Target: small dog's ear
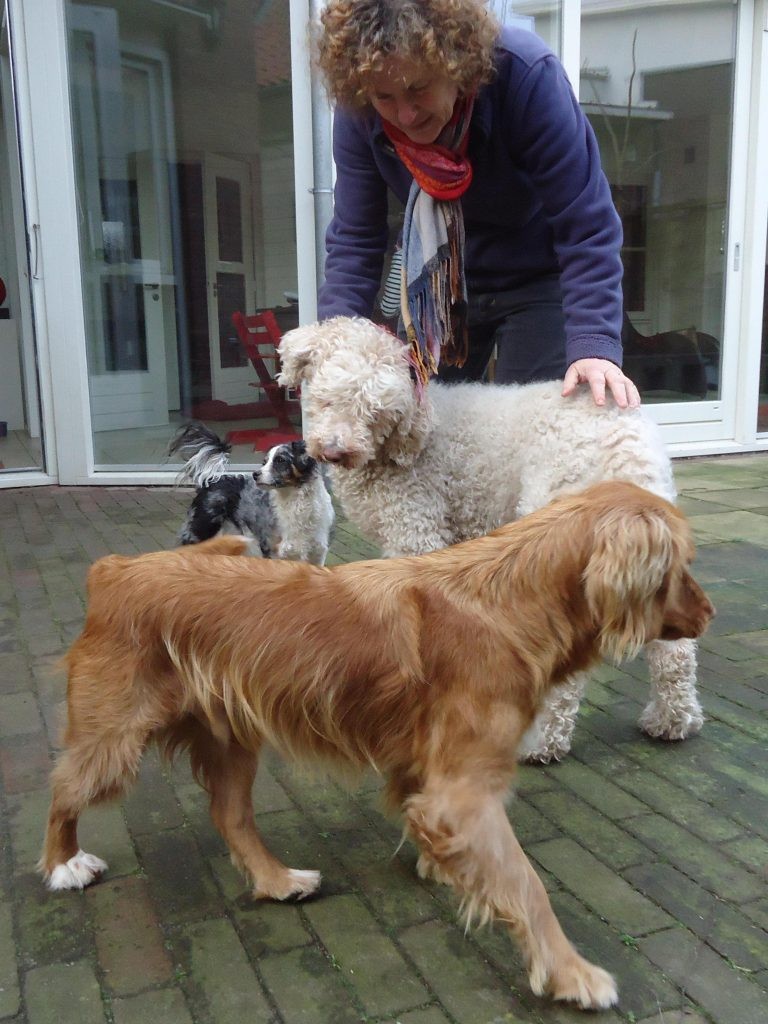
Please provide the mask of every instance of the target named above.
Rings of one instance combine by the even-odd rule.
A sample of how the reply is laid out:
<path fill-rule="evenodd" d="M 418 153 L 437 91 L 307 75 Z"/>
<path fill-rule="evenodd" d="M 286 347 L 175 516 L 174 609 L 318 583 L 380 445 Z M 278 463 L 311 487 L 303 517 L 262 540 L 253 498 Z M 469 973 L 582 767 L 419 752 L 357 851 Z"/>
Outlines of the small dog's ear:
<path fill-rule="evenodd" d="M 300 440 L 291 442 L 291 449 L 292 455 L 297 457 L 304 454 L 306 451 L 306 444 L 304 440 Z"/>
<path fill-rule="evenodd" d="M 675 557 L 680 557 L 680 552 L 667 519 L 661 510 L 617 507 L 599 518 L 594 525 L 592 548 L 583 576 L 587 601 L 594 620 L 601 633 L 601 646 L 604 654 L 615 659 L 634 656 L 646 642 L 654 601 L 662 586 Z"/>

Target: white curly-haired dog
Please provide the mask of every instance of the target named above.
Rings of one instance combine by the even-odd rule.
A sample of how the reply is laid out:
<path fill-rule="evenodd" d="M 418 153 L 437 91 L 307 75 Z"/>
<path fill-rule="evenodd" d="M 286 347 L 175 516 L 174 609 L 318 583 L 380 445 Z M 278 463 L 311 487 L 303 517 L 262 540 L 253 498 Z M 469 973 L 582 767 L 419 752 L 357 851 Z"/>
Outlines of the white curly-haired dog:
<path fill-rule="evenodd" d="M 419 554 L 478 536 L 544 505 L 557 495 L 609 478 L 631 481 L 667 499 L 676 498 L 671 466 L 656 426 L 640 409 L 622 411 L 609 400 L 599 408 L 588 391 L 563 399 L 560 381 L 520 386 L 431 383 L 422 402 L 416 396 L 403 344 L 387 330 L 359 317 L 338 317 L 288 331 L 280 342 L 281 384 L 304 387 L 307 450 L 317 459 L 331 464 L 334 488 L 349 519 L 380 546 L 384 557 Z M 650 736 L 677 741 L 701 730 L 703 715 L 696 691 L 696 649 L 694 640 L 653 641 L 645 648 L 651 676 L 651 698 L 640 718 L 640 727 Z M 555 690 L 524 739 L 518 755 L 523 759 L 547 762 L 567 754 L 586 678 L 578 675 Z"/>

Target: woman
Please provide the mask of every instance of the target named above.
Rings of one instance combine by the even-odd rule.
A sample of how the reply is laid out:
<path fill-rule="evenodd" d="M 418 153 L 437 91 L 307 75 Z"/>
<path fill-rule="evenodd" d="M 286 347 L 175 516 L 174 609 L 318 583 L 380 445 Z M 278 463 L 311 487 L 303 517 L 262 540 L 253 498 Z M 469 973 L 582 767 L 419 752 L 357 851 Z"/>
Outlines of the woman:
<path fill-rule="evenodd" d="M 329 0 L 321 16 L 317 59 L 337 108 L 334 123 L 334 155 L 337 173 L 334 214 L 327 236 L 326 278 L 319 295 L 319 317 L 372 314 L 388 243 L 387 187 L 406 205 L 403 243 L 405 324 L 415 369 L 422 384 L 435 370 L 443 380 L 480 380 L 496 344 L 495 381 L 507 384 L 564 377 L 563 395 L 572 394 L 579 383 L 588 383 L 597 404 L 603 404 L 607 387 L 620 407 L 639 405 L 637 388 L 621 371 L 621 227 L 599 159 L 597 143 L 557 59 L 532 32 L 497 25 L 482 0 Z"/>

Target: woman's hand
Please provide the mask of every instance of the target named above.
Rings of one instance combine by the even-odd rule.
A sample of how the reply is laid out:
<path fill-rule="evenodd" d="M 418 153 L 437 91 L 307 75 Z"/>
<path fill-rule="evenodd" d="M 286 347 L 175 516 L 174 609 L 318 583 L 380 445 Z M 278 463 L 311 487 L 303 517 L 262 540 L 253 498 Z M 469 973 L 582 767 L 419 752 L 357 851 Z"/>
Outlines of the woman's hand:
<path fill-rule="evenodd" d="M 601 406 L 605 404 L 606 385 L 608 387 L 617 405 L 621 408 L 637 408 L 641 402 L 637 387 L 622 371 L 620 367 L 608 360 L 597 358 L 585 358 L 574 361 L 568 368 L 563 383 L 562 396 L 570 396 L 580 384 L 588 382 L 596 405 Z"/>

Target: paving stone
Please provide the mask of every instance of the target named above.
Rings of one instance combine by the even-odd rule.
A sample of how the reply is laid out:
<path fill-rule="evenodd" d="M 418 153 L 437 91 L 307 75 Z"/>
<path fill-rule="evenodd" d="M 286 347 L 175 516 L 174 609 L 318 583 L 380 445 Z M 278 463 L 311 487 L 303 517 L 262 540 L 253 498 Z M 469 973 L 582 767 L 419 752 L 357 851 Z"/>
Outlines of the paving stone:
<path fill-rule="evenodd" d="M 19 963 L 23 968 L 77 961 L 91 955 L 93 951 L 93 935 L 86 909 L 84 896 L 81 892 L 64 891 L 53 893 L 47 890 L 40 876 L 29 874 L 16 879 L 14 889 L 14 914 L 16 925 L 16 946 Z"/>
<path fill-rule="evenodd" d="M 403 931 L 400 936 L 401 943 L 448 1013 L 463 1024 L 491 1024 L 498 1019 L 525 1020 L 525 1008 L 506 983 L 497 976 L 479 954 L 477 950 L 458 928 L 442 926 L 436 922 L 428 922 Z"/>
<path fill-rule="evenodd" d="M 764 881 L 735 864 L 719 850 L 693 836 L 675 823 L 657 816 L 652 817 L 633 819 L 626 827 L 652 849 L 661 854 L 684 874 L 697 881 L 708 890 L 736 903 L 752 900 L 761 895 L 764 889 Z"/>
<path fill-rule="evenodd" d="M 152 1021 L 161 1024 L 193 1024 L 192 1018 L 187 1007 L 182 992 L 176 989 L 161 989 L 126 998 L 113 999 L 111 1006 L 114 1017 L 114 1024 L 147 1024 Z"/>
<path fill-rule="evenodd" d="M 20 992 L 10 903 L 0 902 L 0 1019 L 14 1017 L 20 1009 Z"/>
<path fill-rule="evenodd" d="M 362 1013 L 341 978 L 340 973 L 318 948 L 308 947 L 303 949 L 269 957 L 260 964 L 261 971 L 269 992 L 286 1024 L 359 1024 Z"/>
<path fill-rule="evenodd" d="M 161 765 L 157 751 L 153 749 L 144 756 L 141 763 L 137 782 L 123 802 L 124 809 L 129 830 L 135 835 L 162 830 L 178 828 L 183 824 L 184 818 L 181 807 Z"/>
<path fill-rule="evenodd" d="M 14 860 L 14 874 L 31 873 L 35 872 L 42 846 L 50 796 L 46 789 L 26 792 L 9 796 L 7 801 L 9 829 Z"/>
<path fill-rule="evenodd" d="M 602 917 L 621 931 L 636 936 L 661 928 L 669 926 L 672 922 L 667 914 L 637 892 L 621 878 L 572 840 L 564 838 L 534 845 L 528 849 L 527 853 L 564 883 L 567 888 Z"/>
<path fill-rule="evenodd" d="M 740 826 L 724 817 L 721 812 L 693 796 L 689 792 L 650 772 L 636 769 L 631 772 L 622 774 L 616 778 L 616 783 L 639 798 L 649 807 L 671 817 L 681 825 L 705 839 L 716 842 L 734 838 L 743 832 Z"/>
<path fill-rule="evenodd" d="M 209 858 L 222 855 L 227 849 L 226 845 L 221 835 L 215 827 L 210 816 L 209 801 L 208 796 L 196 782 L 183 785 L 175 784 L 173 790 L 184 815 L 184 819 L 194 837 L 197 846 L 204 857 Z"/>
<path fill-rule="evenodd" d="M 664 1011 L 645 1018 L 636 1024 L 709 1024 L 709 1022 L 700 1014 L 690 1009 Z"/>
<path fill-rule="evenodd" d="M 768 882 L 768 840 L 755 836 L 744 836 L 721 846 L 722 851 L 727 855 L 735 858 L 743 864 L 763 876 Z"/>
<path fill-rule="evenodd" d="M 738 910 L 704 890 L 670 865 L 657 863 L 635 867 L 623 873 L 633 886 L 656 902 L 722 956 L 734 962 L 737 966 L 753 972 L 761 971 L 768 962 L 768 932 L 754 925 Z"/>
<path fill-rule="evenodd" d="M 42 730 L 42 722 L 38 705 L 34 695 L 30 693 L 10 693 L 0 695 L 0 738 L 4 738 L 39 734 Z"/>
<path fill-rule="evenodd" d="M 232 865 L 229 855 L 212 858 L 209 864 L 230 908 L 230 913 L 237 926 L 240 939 L 249 956 L 254 959 L 277 952 L 282 952 L 309 944 L 312 940 L 312 935 L 305 921 L 301 904 L 291 901 L 281 902 L 255 899 L 243 877 Z"/>
<path fill-rule="evenodd" d="M 417 876 L 412 864 L 407 864 L 394 846 L 377 834 L 369 831 L 347 833 L 345 845 L 341 853 L 342 860 L 355 882 L 358 889 L 364 892 L 378 919 L 390 928 L 397 929 L 435 918 L 440 912 L 440 907 L 429 891 Z"/>
<path fill-rule="evenodd" d="M 353 988 L 367 1013 L 377 1016 L 393 1013 L 420 1005 L 429 998 L 429 993 L 392 941 L 382 931 L 368 910 L 355 895 L 343 895 L 324 900 L 318 900 L 307 905 L 305 914 L 349 986 Z"/>
<path fill-rule="evenodd" d="M 24 654 L 18 652 L 14 653 L 0 653 L 0 694 L 23 693 L 29 691 L 33 685 L 28 660 Z"/>
<path fill-rule="evenodd" d="M 541 794 L 534 794 L 530 799 L 554 824 L 556 828 L 572 837 L 602 861 L 616 870 L 646 860 L 650 853 L 645 846 L 587 804 L 567 793 L 546 792 Z M 529 844 L 523 843 L 527 849 Z"/>
<path fill-rule="evenodd" d="M 281 784 L 292 798 L 293 803 L 318 822 L 318 827 L 324 831 L 334 828 L 339 829 L 351 829 L 364 827 L 367 823 L 351 793 L 330 780 L 303 774 L 291 768 L 281 769 L 279 777 Z"/>
<path fill-rule="evenodd" d="M 117 877 L 132 874 L 139 870 L 139 865 L 131 836 L 127 827 L 122 805 L 114 803 L 89 808 L 81 818 L 78 829 L 81 848 L 104 859 L 108 865 L 107 878 L 113 879 Z"/>
<path fill-rule="evenodd" d="M 679 928 L 673 928 L 641 940 L 641 949 L 655 963 L 691 998 L 718 1024 L 765 1024 L 768 993 L 721 958 L 696 937 Z"/>
<path fill-rule="evenodd" d="M 768 932 L 768 898 L 745 904 L 740 907 L 741 911 L 748 917 L 759 925 Z"/>
<path fill-rule="evenodd" d="M 104 1024 L 105 1015 L 98 983 L 92 965 L 85 960 L 72 963 L 58 964 L 32 969 L 25 975 L 24 994 L 26 1003 L 28 1024 Z"/>
<path fill-rule="evenodd" d="M 6 793 L 14 794 L 43 788 L 47 783 L 51 768 L 51 763 L 46 734 L 42 732 L 25 736 L 18 736 L 0 741 L 0 775 Z"/>
<path fill-rule="evenodd" d="M 99 962 L 109 991 L 120 996 L 130 995 L 170 981 L 172 974 L 171 962 L 164 946 L 164 939 L 148 895 L 145 881 L 136 877 L 103 882 L 87 891 L 87 900 L 94 922 L 96 948 Z"/>
<path fill-rule="evenodd" d="M 740 541 L 759 545 L 763 547 L 768 546 L 768 522 L 764 517 L 748 511 L 737 510 L 732 512 L 697 516 L 693 522 L 697 540 L 708 541 L 706 540 Z"/>
<path fill-rule="evenodd" d="M 220 896 L 204 861 L 187 829 L 180 828 L 168 831 L 147 834 L 136 837 L 136 844 L 146 872 L 151 896 L 162 918 L 173 923 L 188 921 L 215 915 L 221 911 Z"/>
<path fill-rule="evenodd" d="M 760 720 L 750 709 L 742 708 L 727 699 L 710 694 L 707 699 L 706 706 L 707 713 L 713 717 L 720 719 L 762 742 L 768 743 L 768 723 Z"/>
<path fill-rule="evenodd" d="M 441 1010 L 436 1007 L 428 1007 L 430 1008 L 416 1010 L 409 1012 L 398 1014 L 396 1020 L 396 1024 L 446 1024 L 450 1020 Z"/>
<path fill-rule="evenodd" d="M 601 776 L 598 771 L 572 760 L 567 760 L 549 770 L 558 781 L 576 793 L 587 803 L 596 808 L 612 820 L 625 818 L 647 813 L 647 806 L 612 783 Z"/>
<path fill-rule="evenodd" d="M 508 815 L 518 840 L 524 846 L 550 838 L 555 837 L 558 833 L 556 825 L 536 808 L 535 793 L 531 799 L 517 798 L 509 802 L 508 809 Z"/>
<path fill-rule="evenodd" d="M 230 921 L 222 918 L 186 925 L 180 935 L 174 937 L 174 948 L 183 950 L 183 957 L 189 972 L 186 985 L 195 1002 L 201 1001 L 210 1019 L 218 1024 L 240 1024 L 244 1020 L 269 1021 L 273 1018 L 273 1011 Z"/>

